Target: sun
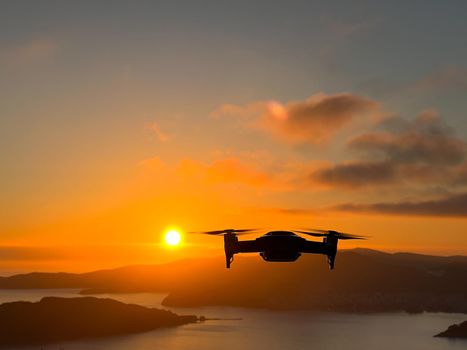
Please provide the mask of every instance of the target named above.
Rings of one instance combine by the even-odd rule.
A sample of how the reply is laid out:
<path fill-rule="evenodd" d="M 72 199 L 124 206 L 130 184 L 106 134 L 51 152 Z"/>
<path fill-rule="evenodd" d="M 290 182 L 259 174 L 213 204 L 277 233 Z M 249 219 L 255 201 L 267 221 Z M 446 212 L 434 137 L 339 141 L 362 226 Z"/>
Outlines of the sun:
<path fill-rule="evenodd" d="M 181 240 L 181 235 L 178 230 L 172 229 L 168 231 L 167 231 L 164 237 L 165 243 L 170 246 L 176 246 L 180 244 Z"/>

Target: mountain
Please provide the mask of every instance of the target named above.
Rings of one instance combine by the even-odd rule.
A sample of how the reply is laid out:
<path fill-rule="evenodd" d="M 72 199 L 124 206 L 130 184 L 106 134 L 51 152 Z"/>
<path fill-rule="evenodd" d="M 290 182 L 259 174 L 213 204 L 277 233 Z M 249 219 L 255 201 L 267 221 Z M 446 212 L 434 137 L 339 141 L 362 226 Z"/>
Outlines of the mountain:
<path fill-rule="evenodd" d="M 448 329 L 436 335 L 436 337 L 458 338 L 466 338 L 467 340 L 467 321 L 466 321 L 462 323 L 457 325 L 457 324 L 449 326 Z"/>
<path fill-rule="evenodd" d="M 85 273 L 67 273 L 63 272 L 51 273 L 47 273 L 37 272 L 15 275 L 7 277 L 0 277 L 0 289 L 49 289 L 70 288 L 85 289 L 85 293 L 101 293 L 117 291 L 120 292 L 148 291 L 163 292 L 168 292 L 173 286 L 179 282 L 181 275 L 187 281 L 195 277 L 192 273 L 213 266 L 219 265 L 220 259 L 205 258 L 207 259 L 199 259 L 181 260 L 167 264 L 149 265 L 139 265 L 122 267 L 114 269 L 101 270 Z"/>
<path fill-rule="evenodd" d="M 110 299 L 101 299 L 92 297 L 68 298 L 47 297 L 37 302 L 13 302 L 0 304 L 0 347 L 22 346 L 29 345 L 42 345 L 50 343 L 90 338 L 113 336 L 147 331 L 162 327 L 171 327 L 198 321 L 196 316 L 180 316 L 168 311 L 148 308 L 137 305 L 126 304 Z"/>
<path fill-rule="evenodd" d="M 222 305 L 279 309 L 304 309 L 326 311 L 364 312 L 403 311 L 413 312 L 432 311 L 457 312 L 467 312 L 467 263 L 457 259 L 419 256 L 415 258 L 420 260 L 409 264 L 405 255 L 393 254 L 363 254 L 357 251 L 344 251 L 338 257 L 335 271 L 328 270 L 322 256 L 312 255 L 303 256 L 297 261 L 291 264 L 283 263 L 265 263 L 257 259 L 238 258 L 230 270 L 215 271 L 214 275 L 200 272 L 196 283 L 191 284 L 187 282 L 173 287 L 164 302 L 165 306 L 185 306 Z"/>
<path fill-rule="evenodd" d="M 168 292 L 163 304 L 167 306 L 189 307 L 194 306 L 219 305 L 279 309 L 300 309 L 357 312 L 404 311 L 413 312 L 432 311 L 455 312 L 467 312 L 467 258 L 463 256 L 443 257 L 404 253 L 392 254 L 363 249 L 338 252 L 335 271 L 329 271 L 324 257 L 320 255 L 304 255 L 293 263 L 266 263 L 261 258 L 244 255 L 238 256 L 230 269 L 225 269 L 223 257 L 185 260 L 166 264 L 145 266 L 132 266 L 111 270 L 105 270 L 82 274 L 45 274 L 37 273 L 0 278 L 0 288 L 83 288 L 82 294 L 93 294 L 109 292 Z"/>

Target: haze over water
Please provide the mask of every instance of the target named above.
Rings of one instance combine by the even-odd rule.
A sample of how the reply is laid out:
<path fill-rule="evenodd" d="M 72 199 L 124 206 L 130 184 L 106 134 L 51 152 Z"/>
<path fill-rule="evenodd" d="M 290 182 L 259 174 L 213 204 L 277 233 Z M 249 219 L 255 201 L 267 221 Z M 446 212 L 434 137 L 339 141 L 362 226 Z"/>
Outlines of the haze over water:
<path fill-rule="evenodd" d="M 398 349 L 450 350 L 465 349 L 467 345 L 465 340 L 451 340 L 432 337 L 450 325 L 465 320 L 465 315 L 459 314 L 429 313 L 411 315 L 404 313 L 354 314 L 275 311 L 219 307 L 205 307 L 201 308 L 171 308 L 179 314 L 195 314 L 215 318 L 242 319 L 240 320 L 215 320 L 197 324 L 191 324 L 176 328 L 157 330 L 133 335 L 49 345 L 42 349 L 90 350 L 99 349 L 125 350 L 176 349 L 196 350 L 200 349 L 209 350 L 223 349 L 228 350 L 236 350 L 240 349 L 251 350 L 264 349 L 267 341 L 267 348 L 272 350 L 287 349 L 308 349 L 321 350 L 346 349 L 350 350 L 367 349 L 391 350 Z M 19 300 L 37 301 L 44 296 L 58 296 L 69 297 L 76 296 L 77 290 L 0 290 L 0 302 Z M 135 303 L 151 307 L 160 307 L 164 294 L 137 293 L 135 294 L 106 294 L 98 297 L 108 297 L 129 303 Z M 38 349 L 36 347 L 22 349 Z"/>

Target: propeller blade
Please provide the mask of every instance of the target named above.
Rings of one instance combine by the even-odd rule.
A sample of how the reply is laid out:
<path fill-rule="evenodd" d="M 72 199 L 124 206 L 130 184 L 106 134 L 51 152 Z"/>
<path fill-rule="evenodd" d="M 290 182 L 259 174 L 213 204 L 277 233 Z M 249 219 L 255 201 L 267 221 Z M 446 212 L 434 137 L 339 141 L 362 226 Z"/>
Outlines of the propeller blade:
<path fill-rule="evenodd" d="M 338 238 L 343 240 L 356 239 L 366 240 L 369 237 L 359 235 L 355 235 L 348 233 L 331 230 L 315 229 L 311 229 L 308 231 L 296 231 L 298 232 L 313 235 L 310 233 L 315 233 L 315 237 L 316 236 L 319 237 L 316 233 L 316 232 L 320 232 L 321 236 L 331 235 L 333 234 L 337 236 Z"/>
<path fill-rule="evenodd" d="M 224 230 L 219 230 L 215 231 L 197 231 L 187 232 L 190 234 L 201 234 L 216 235 L 224 233 Z"/>
<path fill-rule="evenodd" d="M 294 230 L 294 232 L 298 232 L 299 233 L 308 235 L 316 237 L 322 237 L 326 236 L 326 234 L 313 232 L 308 231 Z"/>
<path fill-rule="evenodd" d="M 188 232 L 191 234 L 202 234 L 215 235 L 234 234 L 238 235 L 245 234 L 249 233 L 253 231 L 255 231 L 258 229 L 226 229 L 222 230 L 208 231 L 204 231 Z"/>
<path fill-rule="evenodd" d="M 255 228 L 253 229 L 242 229 L 232 230 L 236 233 L 241 233 L 255 231 L 260 229 Z"/>
<path fill-rule="evenodd" d="M 312 228 L 310 229 L 306 228 L 308 229 L 303 229 L 309 231 L 322 233 L 324 234 L 328 234 L 329 232 L 329 230 L 317 229 Z"/>
<path fill-rule="evenodd" d="M 356 239 L 365 240 L 368 238 L 364 236 L 351 235 L 351 234 L 342 233 L 338 233 L 338 238 L 344 240 Z"/>

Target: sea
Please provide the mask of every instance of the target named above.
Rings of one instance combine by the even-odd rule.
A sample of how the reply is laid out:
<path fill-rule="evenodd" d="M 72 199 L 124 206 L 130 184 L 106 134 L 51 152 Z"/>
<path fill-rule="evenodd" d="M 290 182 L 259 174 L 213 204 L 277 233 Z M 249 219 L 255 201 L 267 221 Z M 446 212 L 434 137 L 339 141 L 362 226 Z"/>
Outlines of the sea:
<path fill-rule="evenodd" d="M 202 315 L 209 318 L 221 318 L 217 320 L 210 320 L 200 323 L 186 325 L 174 328 L 165 328 L 143 333 L 107 338 L 85 340 L 35 347 L 13 348 L 25 350 L 160 350 L 288 350 L 301 349 L 324 350 L 388 350 L 403 349 L 440 350 L 447 349 L 454 350 L 467 349 L 467 340 L 456 340 L 432 337 L 438 333 L 446 329 L 449 325 L 467 320 L 466 314 L 427 313 L 416 314 L 398 313 L 355 314 L 339 313 L 322 313 L 303 311 L 277 311 L 250 309 L 233 307 L 198 307 L 196 308 L 171 308 L 175 313 Z M 68 289 L 48 290 L 0 290 L 0 303 L 20 300 L 29 301 L 39 301 L 43 296 L 78 297 L 78 290 Z M 151 293 L 132 293 L 130 294 L 102 294 L 97 297 L 111 298 L 127 303 L 134 303 L 150 307 L 165 308 L 160 305 L 166 295 Z"/>

